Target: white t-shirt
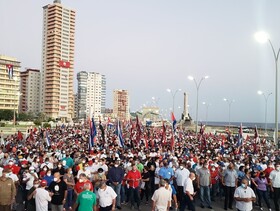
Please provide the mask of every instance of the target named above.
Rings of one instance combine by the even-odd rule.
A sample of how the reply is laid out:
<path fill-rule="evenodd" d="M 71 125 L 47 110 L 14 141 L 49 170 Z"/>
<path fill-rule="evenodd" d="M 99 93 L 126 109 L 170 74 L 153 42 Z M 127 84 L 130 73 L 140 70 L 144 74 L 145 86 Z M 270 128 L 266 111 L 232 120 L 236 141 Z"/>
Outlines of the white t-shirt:
<path fill-rule="evenodd" d="M 271 172 L 269 176 L 270 181 L 271 179 L 272 185 L 275 189 L 276 188 L 280 188 L 280 171 L 275 170 L 271 171 Z"/>
<path fill-rule="evenodd" d="M 13 180 L 13 182 L 18 182 L 19 180 L 18 176 L 16 174 L 10 173 L 10 174 L 11 175 L 7 176 Z"/>
<path fill-rule="evenodd" d="M 256 197 L 254 191 L 249 187 L 248 186 L 245 190 L 244 188 L 240 186 L 235 190 L 234 197 L 245 198 L 249 198 Z M 236 208 L 242 211 L 251 211 L 253 209 L 252 202 L 253 201 L 248 202 L 238 201 L 236 201 Z"/>
<path fill-rule="evenodd" d="M 112 201 L 117 197 L 117 195 L 113 189 L 109 186 L 108 187 L 107 185 L 105 190 L 102 190 L 100 187 L 97 192 L 97 197 L 99 200 L 99 205 L 102 207 L 106 207 L 112 205 Z"/>
<path fill-rule="evenodd" d="M 171 195 L 169 189 L 168 191 L 165 187 L 161 187 L 155 191 L 152 197 L 152 199 L 155 203 L 155 205 L 156 211 L 166 211 L 167 209 L 168 204 L 169 200 L 171 203 Z"/>
<path fill-rule="evenodd" d="M 48 202 L 51 201 L 51 198 L 48 191 L 47 191 L 43 188 L 37 188 L 36 191 L 35 197 L 36 211 L 48 211 Z"/>
<path fill-rule="evenodd" d="M 26 179 L 29 179 L 26 184 L 26 190 L 30 190 L 33 186 L 33 183 L 35 179 L 35 177 L 34 177 L 29 173 L 26 174 Z M 38 177 L 37 173 L 33 173 L 36 175 L 37 179 Z"/>
<path fill-rule="evenodd" d="M 1 167 L 0 167 L 0 178 L 2 175 L 3 168 Z"/>
<path fill-rule="evenodd" d="M 194 194 L 194 189 L 192 180 L 189 178 L 188 177 L 185 181 L 184 185 L 184 189 L 183 190 L 185 194 L 187 191 L 192 195 Z"/>
<path fill-rule="evenodd" d="M 160 180 L 159 176 L 158 176 L 160 168 L 161 167 L 157 167 L 155 170 L 155 178 L 154 182 L 155 184 L 159 184 Z"/>
<path fill-rule="evenodd" d="M 90 170 L 85 170 L 85 171 L 81 169 L 80 169 L 77 174 L 78 179 L 81 173 L 84 173 L 87 177 L 91 177 L 91 173 Z"/>

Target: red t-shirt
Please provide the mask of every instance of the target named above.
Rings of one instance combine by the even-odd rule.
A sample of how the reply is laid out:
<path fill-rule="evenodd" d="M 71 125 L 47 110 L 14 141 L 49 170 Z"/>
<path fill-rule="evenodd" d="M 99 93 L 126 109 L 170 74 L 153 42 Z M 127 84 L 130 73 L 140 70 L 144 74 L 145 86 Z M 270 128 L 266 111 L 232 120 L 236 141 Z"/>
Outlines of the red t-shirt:
<path fill-rule="evenodd" d="M 219 178 L 219 173 L 217 169 L 213 170 L 215 171 L 210 170 L 211 178 L 211 184 L 216 184 Z"/>
<path fill-rule="evenodd" d="M 92 183 L 88 180 L 84 182 L 79 182 L 79 181 L 76 183 L 74 188 L 75 190 L 78 194 L 82 192 L 84 190 L 83 187 L 84 189 L 84 184 L 90 184 L 90 191 L 93 191 L 93 187 Z"/>
<path fill-rule="evenodd" d="M 129 171 L 126 177 L 127 181 L 128 181 L 129 187 L 130 187 L 134 188 L 139 186 L 139 182 L 141 178 L 141 174 L 137 169 L 135 172 L 131 170 L 132 171 Z"/>

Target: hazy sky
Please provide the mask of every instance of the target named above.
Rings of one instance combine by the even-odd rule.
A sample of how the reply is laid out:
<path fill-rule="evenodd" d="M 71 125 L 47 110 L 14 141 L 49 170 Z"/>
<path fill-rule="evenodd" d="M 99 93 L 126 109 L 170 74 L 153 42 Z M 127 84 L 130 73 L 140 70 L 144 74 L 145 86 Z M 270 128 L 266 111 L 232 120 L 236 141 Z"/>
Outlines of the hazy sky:
<path fill-rule="evenodd" d="M 178 106 L 183 107 L 183 91 L 187 91 L 189 95 L 190 115 L 195 118 L 196 94 L 196 89 L 193 81 L 189 81 L 187 77 L 192 74 L 198 81 L 204 74 L 211 77 L 202 83 L 199 92 L 199 120 L 204 120 L 206 115 L 206 106 L 202 105 L 203 100 L 210 104 L 208 115 L 208 121 L 228 121 L 229 106 L 222 98 L 234 99 L 231 109 L 231 121 L 238 122 L 264 122 L 265 99 L 256 93 L 259 89 L 266 93 L 273 92 L 268 101 L 268 122 L 274 122 L 275 69 L 272 51 L 269 45 L 256 42 L 253 34 L 261 29 L 268 32 L 276 49 L 280 48 L 280 1 L 274 0 L 127 0 L 62 0 L 62 4 L 76 11 L 75 73 L 82 71 L 94 71 L 106 75 L 107 83 L 106 107 L 112 107 L 112 89 L 128 89 L 130 94 L 131 111 L 139 110 L 141 105 L 146 104 L 150 105 L 153 97 L 159 98 L 158 104 L 169 117 L 169 109 L 172 105 L 172 98 L 170 93 L 166 92 L 167 87 L 173 90 L 180 89 L 184 90 L 176 95 L 175 106 L 177 119 L 182 111 Z M 41 68 L 42 31 L 42 22 L 43 6 L 53 1 L 49 0 L 0 0 L 0 9 L 1 30 L 0 37 L 0 53 L 18 58 L 21 62 L 23 71 L 26 67 L 35 68 Z"/>

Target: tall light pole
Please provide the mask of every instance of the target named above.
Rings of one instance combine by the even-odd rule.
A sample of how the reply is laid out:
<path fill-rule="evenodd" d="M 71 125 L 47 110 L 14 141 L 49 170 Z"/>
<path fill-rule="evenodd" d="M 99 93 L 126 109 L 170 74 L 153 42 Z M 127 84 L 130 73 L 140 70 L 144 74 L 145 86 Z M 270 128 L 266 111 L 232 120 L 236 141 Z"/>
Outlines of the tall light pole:
<path fill-rule="evenodd" d="M 262 32 L 258 32 L 255 34 L 255 38 L 258 42 L 262 43 L 266 43 L 268 42 L 271 47 L 273 54 L 275 65 L 275 75 L 276 73 L 275 80 L 275 143 L 277 144 L 277 148 L 279 146 L 278 139 L 278 62 L 280 50 L 280 47 L 276 53 L 275 49 L 274 46 L 273 46 L 268 34 L 266 32 L 260 31 Z"/>
<path fill-rule="evenodd" d="M 170 89 L 169 88 L 165 90 L 170 93 L 171 93 L 172 97 L 172 111 L 174 114 L 174 103 L 176 94 L 180 91 L 182 90 L 180 89 L 178 89 L 174 92 Z"/>
<path fill-rule="evenodd" d="M 207 126 L 208 120 L 208 114 L 209 106 L 211 106 L 211 104 L 210 103 L 202 102 L 202 104 L 206 106 L 206 121 L 205 125 Z"/>
<path fill-rule="evenodd" d="M 229 124 L 229 128 L 230 130 L 231 119 L 230 121 L 231 115 L 231 104 L 235 102 L 235 100 L 229 100 L 225 98 L 223 100 L 228 103 L 229 111 L 229 115 L 228 119 L 229 117 L 228 123 L 229 121 L 228 126 Z"/>
<path fill-rule="evenodd" d="M 269 96 L 272 95 L 272 92 L 271 92 L 268 94 L 267 95 L 261 91 L 256 92 L 260 95 L 263 95 L 265 100 L 265 133 L 267 133 L 267 104 Z"/>
<path fill-rule="evenodd" d="M 16 87 L 17 87 L 17 83 L 18 79 L 15 75 L 14 79 L 15 83 L 14 84 L 15 88 L 14 86 L 14 98 L 13 109 L 14 107 L 13 111 L 14 109 L 13 114 L 13 123 L 15 129 L 16 121 L 16 110 L 15 103 L 17 94 L 18 95 Z"/>
<path fill-rule="evenodd" d="M 196 137 L 197 139 L 198 127 L 198 110 L 199 106 L 198 103 L 199 93 L 199 89 L 201 84 L 204 79 L 208 79 L 209 77 L 210 76 L 205 76 L 200 79 L 198 83 L 197 83 L 196 79 L 192 76 L 188 76 L 188 79 L 194 81 L 194 82 L 196 86 L 197 91 L 196 102 L 196 129 L 195 127 L 196 133 Z"/>

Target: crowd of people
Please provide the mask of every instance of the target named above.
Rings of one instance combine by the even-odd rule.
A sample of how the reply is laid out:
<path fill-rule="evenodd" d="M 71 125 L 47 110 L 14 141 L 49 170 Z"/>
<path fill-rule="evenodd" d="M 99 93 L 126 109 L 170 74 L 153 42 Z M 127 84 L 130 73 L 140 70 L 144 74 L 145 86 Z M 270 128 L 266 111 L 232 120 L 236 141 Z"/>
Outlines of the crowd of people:
<path fill-rule="evenodd" d="M 130 122 L 122 125 L 122 141 L 116 132 L 117 127 L 100 123 L 99 127 L 95 127 L 94 139 L 92 139 L 91 126 L 84 124 L 69 126 L 58 126 L 54 128 L 29 128 L 24 134 L 20 131 L 13 135 L 0 134 L 0 210 L 18 210 L 20 205 L 26 210 L 48 211 L 77 210 L 81 211 L 94 210 L 107 211 L 116 209 L 120 210 L 125 206 L 131 209 L 140 210 L 143 204 L 150 205 L 150 198 L 153 202 L 149 210 L 160 211 L 175 209 L 182 211 L 186 209 L 195 210 L 197 206 L 207 209 L 212 209 L 212 203 L 217 200 L 224 200 L 224 210 L 233 209 L 234 203 L 237 210 L 248 211 L 253 209 L 253 204 L 263 211 L 263 200 L 269 210 L 279 211 L 280 189 L 280 155 L 274 142 L 270 140 L 262 139 L 258 136 L 244 137 L 240 134 L 220 133 L 205 133 L 202 127 L 197 137 L 194 132 L 182 127 L 163 126 L 157 128 L 141 125 L 137 122 Z"/>

